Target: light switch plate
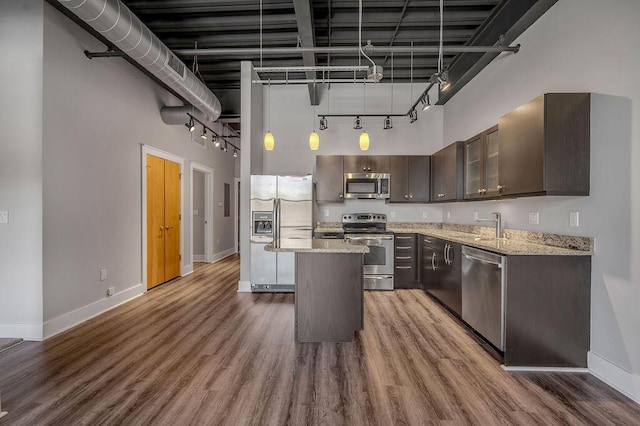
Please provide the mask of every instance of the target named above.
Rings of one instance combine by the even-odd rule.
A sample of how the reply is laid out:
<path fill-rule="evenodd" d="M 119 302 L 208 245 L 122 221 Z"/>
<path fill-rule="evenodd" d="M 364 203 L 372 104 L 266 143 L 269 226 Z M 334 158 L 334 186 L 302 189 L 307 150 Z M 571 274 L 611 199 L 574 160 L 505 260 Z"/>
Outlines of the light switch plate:
<path fill-rule="evenodd" d="M 329 216 L 329 211 L 328 209 L 324 209 L 324 216 L 327 217 Z"/>
<path fill-rule="evenodd" d="M 193 216 L 197 216 L 199 215 L 199 211 L 196 209 L 194 209 L 193 212 Z"/>
<path fill-rule="evenodd" d="M 474 220 L 477 220 L 479 216 L 478 212 L 476 211 L 474 211 Z"/>
<path fill-rule="evenodd" d="M 451 212 L 449 211 L 447 211 L 446 215 L 447 219 L 451 219 Z"/>
<path fill-rule="evenodd" d="M 422 217 L 423 219 L 427 219 L 428 217 L 428 211 L 424 210 L 422 213 Z"/>
<path fill-rule="evenodd" d="M 8 222 L 8 212 L 6 211 L 0 211 L 0 224 L 7 224 Z"/>
<path fill-rule="evenodd" d="M 539 223 L 539 212 L 529 212 L 529 224 L 533 224 L 538 225 Z"/>
<path fill-rule="evenodd" d="M 100 281 L 105 281 L 107 278 L 107 269 L 101 269 L 100 272 Z"/>
<path fill-rule="evenodd" d="M 575 211 L 576 212 L 570 212 L 570 226 L 574 227 L 578 227 L 579 225 L 579 212 Z"/>

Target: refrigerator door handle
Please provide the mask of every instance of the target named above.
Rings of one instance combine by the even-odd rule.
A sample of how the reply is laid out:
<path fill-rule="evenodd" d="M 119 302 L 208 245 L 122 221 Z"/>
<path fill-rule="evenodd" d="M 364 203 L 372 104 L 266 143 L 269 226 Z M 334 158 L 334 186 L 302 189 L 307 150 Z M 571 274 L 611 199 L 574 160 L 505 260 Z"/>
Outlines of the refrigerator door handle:
<path fill-rule="evenodd" d="M 274 243 L 278 245 L 280 238 L 280 199 L 276 198 L 273 203 L 273 235 Z"/>

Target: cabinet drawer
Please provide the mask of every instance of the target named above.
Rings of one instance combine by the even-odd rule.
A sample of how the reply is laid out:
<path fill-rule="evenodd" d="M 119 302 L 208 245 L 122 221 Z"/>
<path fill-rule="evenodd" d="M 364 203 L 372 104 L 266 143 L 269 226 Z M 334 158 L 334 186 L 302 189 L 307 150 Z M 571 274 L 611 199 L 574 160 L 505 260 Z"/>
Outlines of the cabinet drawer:
<path fill-rule="evenodd" d="M 416 266 L 414 261 L 410 263 L 396 263 L 394 267 L 394 286 L 397 288 L 420 288 L 419 284 L 417 281 L 417 275 L 418 277 Z"/>

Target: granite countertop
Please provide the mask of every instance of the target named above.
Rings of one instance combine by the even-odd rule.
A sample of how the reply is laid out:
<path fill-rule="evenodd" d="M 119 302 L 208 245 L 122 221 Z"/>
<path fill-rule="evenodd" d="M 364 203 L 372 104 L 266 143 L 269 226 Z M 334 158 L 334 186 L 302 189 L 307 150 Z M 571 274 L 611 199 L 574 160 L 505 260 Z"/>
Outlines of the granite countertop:
<path fill-rule="evenodd" d="M 333 227 L 319 226 L 321 227 L 316 227 L 314 228 L 314 232 L 336 232 L 341 233 L 343 232 L 343 228 L 341 226 L 337 227 Z"/>
<path fill-rule="evenodd" d="M 366 245 L 354 242 L 349 242 L 339 239 L 281 239 L 279 247 L 274 247 L 272 242 L 265 246 L 265 251 L 278 252 L 297 252 L 320 253 L 348 253 L 361 254 L 368 253 L 369 249 Z"/>
<path fill-rule="evenodd" d="M 468 233 L 433 227 L 422 228 L 414 227 L 398 227 L 388 224 L 387 229 L 396 233 L 413 233 L 440 238 L 459 243 L 472 247 L 483 249 L 505 255 L 552 255 L 575 256 L 588 256 L 593 255 L 593 250 L 580 250 L 549 245 L 513 238 L 506 238 L 497 239 L 489 237 L 485 235 Z"/>

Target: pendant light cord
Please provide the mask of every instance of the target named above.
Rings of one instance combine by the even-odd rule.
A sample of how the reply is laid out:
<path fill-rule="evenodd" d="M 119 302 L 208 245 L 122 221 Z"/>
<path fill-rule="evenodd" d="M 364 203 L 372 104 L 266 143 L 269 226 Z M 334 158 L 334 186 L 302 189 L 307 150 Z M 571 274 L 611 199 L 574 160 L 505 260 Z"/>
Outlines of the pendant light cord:
<path fill-rule="evenodd" d="M 438 66 L 438 75 L 441 72 L 443 63 L 443 1 L 445 0 L 440 0 L 440 18 L 439 39 L 439 43 Z"/>

